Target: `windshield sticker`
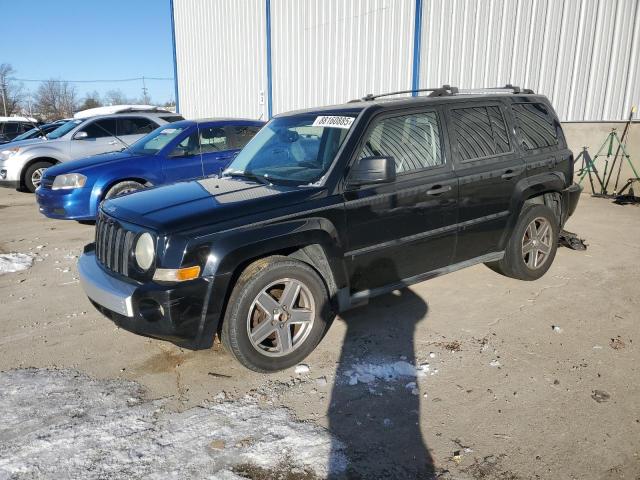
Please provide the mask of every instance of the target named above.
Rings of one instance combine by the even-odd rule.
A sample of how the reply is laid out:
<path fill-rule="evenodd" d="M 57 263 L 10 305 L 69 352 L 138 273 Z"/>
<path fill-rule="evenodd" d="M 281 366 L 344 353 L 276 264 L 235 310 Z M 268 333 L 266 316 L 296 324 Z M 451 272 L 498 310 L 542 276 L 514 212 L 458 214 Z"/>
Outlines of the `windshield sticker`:
<path fill-rule="evenodd" d="M 353 117 L 339 116 L 318 116 L 315 120 L 312 126 L 317 127 L 339 128 L 346 129 L 350 128 L 355 119 Z"/>
<path fill-rule="evenodd" d="M 166 135 L 172 134 L 176 132 L 178 130 L 175 128 L 168 128 L 163 130 L 159 133 Z"/>

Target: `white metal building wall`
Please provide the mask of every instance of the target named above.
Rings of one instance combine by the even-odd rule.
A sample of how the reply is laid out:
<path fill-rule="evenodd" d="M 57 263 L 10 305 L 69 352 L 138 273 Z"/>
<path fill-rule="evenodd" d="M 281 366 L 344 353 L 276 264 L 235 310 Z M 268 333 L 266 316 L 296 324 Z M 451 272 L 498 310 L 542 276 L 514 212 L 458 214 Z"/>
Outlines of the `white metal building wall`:
<path fill-rule="evenodd" d="M 371 93 L 407 89 L 411 86 L 414 10 L 416 0 L 271 0 L 272 18 L 273 113 L 300 108 L 340 103 Z"/>
<path fill-rule="evenodd" d="M 228 116 L 252 118 L 266 118 L 266 12 L 264 0 L 175 0 L 173 4 L 175 25 L 178 90 L 181 113 L 187 118 L 200 118 L 216 116 Z"/>
<path fill-rule="evenodd" d="M 274 114 L 293 109 L 341 102 L 370 93 L 407 89 L 412 85 L 415 9 L 422 2 L 419 83 L 423 87 L 439 86 L 446 83 L 464 88 L 496 86 L 511 83 L 531 88 L 550 97 L 562 120 L 620 120 L 626 118 L 631 105 L 640 103 L 640 0 L 271 0 L 272 110 Z M 225 116 L 266 117 L 268 95 L 266 41 L 266 0 L 174 0 L 174 11 L 180 111 L 188 117 Z"/>
<path fill-rule="evenodd" d="M 550 97 L 562 120 L 619 120 L 627 117 L 632 104 L 640 103 L 640 0 L 425 0 L 422 18 L 422 45 L 420 85 L 424 87 L 446 83 L 464 88 L 497 86 L 508 83 L 525 86 Z"/>

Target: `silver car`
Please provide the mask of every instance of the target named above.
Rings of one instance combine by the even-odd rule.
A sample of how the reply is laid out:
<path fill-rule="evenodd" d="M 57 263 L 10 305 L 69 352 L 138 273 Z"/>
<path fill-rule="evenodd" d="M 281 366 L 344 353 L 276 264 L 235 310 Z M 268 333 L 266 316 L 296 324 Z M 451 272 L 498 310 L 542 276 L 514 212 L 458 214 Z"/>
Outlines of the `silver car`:
<path fill-rule="evenodd" d="M 33 193 L 39 185 L 45 169 L 58 163 L 123 149 L 158 127 L 171 122 L 184 119 L 179 115 L 162 109 L 136 111 L 132 107 L 118 113 L 88 117 L 82 115 L 69 121 L 47 135 L 46 140 L 41 138 L 16 142 L 0 146 L 0 186 L 26 190 Z"/>

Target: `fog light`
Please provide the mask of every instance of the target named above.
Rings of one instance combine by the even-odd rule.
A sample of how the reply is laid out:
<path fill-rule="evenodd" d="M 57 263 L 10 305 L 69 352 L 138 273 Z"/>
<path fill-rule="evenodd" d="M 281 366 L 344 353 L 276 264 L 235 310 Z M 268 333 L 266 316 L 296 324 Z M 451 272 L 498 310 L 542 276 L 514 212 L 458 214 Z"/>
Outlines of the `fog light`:
<path fill-rule="evenodd" d="M 164 314 L 163 307 L 159 303 L 152 299 L 144 299 L 139 302 L 138 307 L 140 313 L 144 319 L 150 322 L 154 322 L 158 321 L 163 318 Z"/>

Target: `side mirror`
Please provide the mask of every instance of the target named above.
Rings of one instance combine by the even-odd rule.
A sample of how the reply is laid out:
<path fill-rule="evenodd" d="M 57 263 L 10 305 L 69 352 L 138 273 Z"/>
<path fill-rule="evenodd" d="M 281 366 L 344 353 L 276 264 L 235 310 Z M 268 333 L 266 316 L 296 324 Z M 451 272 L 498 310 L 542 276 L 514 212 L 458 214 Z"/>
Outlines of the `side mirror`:
<path fill-rule="evenodd" d="M 389 156 L 385 157 L 381 156 L 376 157 L 367 157 L 359 159 L 352 168 L 348 180 L 348 184 L 352 186 L 356 186 L 372 184 L 388 183 L 394 181 L 396 177 L 395 159 Z"/>
<path fill-rule="evenodd" d="M 85 131 L 80 131 L 75 134 L 73 138 L 76 140 L 80 140 L 88 138 L 88 133 Z"/>

